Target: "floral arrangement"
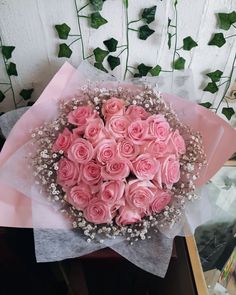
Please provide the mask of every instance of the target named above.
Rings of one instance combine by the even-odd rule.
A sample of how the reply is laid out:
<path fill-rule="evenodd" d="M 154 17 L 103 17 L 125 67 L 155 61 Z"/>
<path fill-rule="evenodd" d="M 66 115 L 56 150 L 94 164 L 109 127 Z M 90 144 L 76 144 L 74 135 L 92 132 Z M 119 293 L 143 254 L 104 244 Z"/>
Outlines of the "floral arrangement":
<path fill-rule="evenodd" d="M 80 92 L 76 98 L 60 102 L 59 113 L 57 119 L 38 128 L 32 132 L 32 137 L 36 146 L 36 152 L 31 158 L 37 183 L 43 186 L 50 201 L 59 205 L 60 211 L 70 218 L 74 228 L 80 228 L 89 242 L 98 235 L 100 240 L 107 237 L 125 236 L 127 240 L 135 241 L 140 239 L 151 238 L 151 228 L 155 231 L 161 227 L 171 227 L 181 219 L 185 203 L 196 198 L 194 182 L 198 177 L 200 169 L 205 163 L 205 157 L 200 134 L 195 132 L 189 127 L 181 123 L 172 109 L 164 101 L 158 91 L 147 85 L 134 90 L 124 86 L 111 89 L 86 86 L 81 87 Z"/>

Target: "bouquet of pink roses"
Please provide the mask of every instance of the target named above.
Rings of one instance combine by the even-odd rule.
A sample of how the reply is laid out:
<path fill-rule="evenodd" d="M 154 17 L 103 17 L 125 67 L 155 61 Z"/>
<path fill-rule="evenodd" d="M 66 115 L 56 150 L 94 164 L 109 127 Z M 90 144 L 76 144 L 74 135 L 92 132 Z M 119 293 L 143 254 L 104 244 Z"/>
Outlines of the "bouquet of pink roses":
<path fill-rule="evenodd" d="M 155 84 L 156 78 L 147 82 L 138 79 L 138 85 L 132 82 L 118 82 L 112 77 L 93 68 L 86 63 L 82 63 L 77 71 L 66 63 L 49 84 L 39 99 L 22 117 L 14 127 L 7 140 L 0 155 L 0 224 L 5 226 L 34 227 L 35 248 L 37 261 L 52 261 L 81 256 L 108 246 L 138 266 L 154 274 L 161 276 L 165 275 L 171 255 L 174 236 L 192 233 L 195 228 L 211 216 L 211 208 L 207 198 L 207 189 L 203 188 L 202 192 L 196 190 L 210 179 L 236 149 L 236 132 L 225 122 L 209 111 L 191 102 L 182 99 L 172 94 L 160 93 Z"/>

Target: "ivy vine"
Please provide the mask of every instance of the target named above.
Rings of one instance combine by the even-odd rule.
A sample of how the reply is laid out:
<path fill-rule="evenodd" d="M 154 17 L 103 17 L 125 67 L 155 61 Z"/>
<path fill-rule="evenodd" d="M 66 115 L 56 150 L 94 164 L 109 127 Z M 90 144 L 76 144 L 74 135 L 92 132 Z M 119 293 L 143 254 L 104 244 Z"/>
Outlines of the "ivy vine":
<path fill-rule="evenodd" d="M 21 98 L 17 103 L 16 99 L 16 95 L 13 87 L 12 76 L 18 76 L 17 68 L 15 63 L 11 61 L 12 55 L 15 49 L 15 46 L 5 45 L 3 43 L 1 36 L 0 37 L 0 47 L 5 70 L 6 71 L 7 81 L 0 81 L 0 103 L 4 101 L 8 92 L 11 92 L 13 102 L 15 109 L 19 107 L 22 102 L 23 101 L 27 101 L 31 99 L 31 96 L 34 90 L 33 88 L 29 89 L 22 89 L 19 94 Z M 33 104 L 33 102 L 28 102 L 27 105 L 29 106 Z"/>

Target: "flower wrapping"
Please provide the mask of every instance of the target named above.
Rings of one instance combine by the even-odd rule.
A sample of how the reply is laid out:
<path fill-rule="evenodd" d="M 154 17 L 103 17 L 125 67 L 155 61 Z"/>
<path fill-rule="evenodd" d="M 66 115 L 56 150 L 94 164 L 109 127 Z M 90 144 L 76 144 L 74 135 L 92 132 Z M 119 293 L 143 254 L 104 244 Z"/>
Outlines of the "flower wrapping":
<path fill-rule="evenodd" d="M 170 94 L 162 93 L 164 106 L 156 112 L 150 106 L 151 98 L 157 102 L 160 94 L 154 90 L 156 79 L 147 79 L 130 82 L 118 82 L 112 77 L 95 70 L 86 63 L 82 63 L 77 71 L 66 63 L 52 80 L 34 106 L 22 116 L 11 132 L 1 153 L 0 161 L 1 199 L 1 224 L 7 226 L 34 227 L 36 255 L 38 261 L 51 261 L 80 256 L 104 247 L 109 246 L 138 266 L 159 276 L 164 276 L 170 259 L 173 239 L 175 235 L 185 235 L 192 232 L 200 224 L 211 217 L 211 208 L 207 200 L 207 191 L 204 187 L 198 192 L 202 198 L 195 200 L 193 190 L 195 185 L 201 187 L 224 163 L 234 153 L 236 146 L 236 132 L 226 123 L 212 113 L 193 103 Z M 47 191 L 48 183 L 41 172 L 35 175 L 35 171 L 42 163 L 37 160 L 52 158 L 54 154 L 58 169 L 49 175 L 50 182 L 54 176 L 56 188 Z M 180 177 L 180 166 L 185 163 L 192 182 Z M 176 195 L 180 195 L 179 201 L 187 199 L 195 201 L 184 204 L 183 214 L 178 215 L 179 209 Z M 136 99 L 142 90 L 149 100 L 137 108 Z M 43 139 L 49 140 L 50 154 L 36 144 Z M 190 162 L 182 159 L 192 146 L 193 155 Z M 52 121 L 57 123 L 55 136 L 49 126 Z M 48 203 L 48 196 L 57 191 L 56 198 L 52 197 Z M 171 79 L 170 93 L 176 87 Z M 32 135 L 38 139 L 30 138 L 29 125 L 33 131 Z M 65 122 L 60 125 L 57 120 L 63 117 Z M 182 185 L 188 184 L 188 189 L 184 192 Z M 96 101 L 99 95 L 104 99 L 100 102 Z M 101 92 L 108 92 L 106 100 Z M 92 90 L 88 94 L 87 84 Z M 49 132 L 48 139 L 43 132 Z M 50 172 L 47 166 L 43 171 Z M 206 152 L 206 164 L 203 158 Z M 195 139 L 198 144 L 194 145 Z"/>

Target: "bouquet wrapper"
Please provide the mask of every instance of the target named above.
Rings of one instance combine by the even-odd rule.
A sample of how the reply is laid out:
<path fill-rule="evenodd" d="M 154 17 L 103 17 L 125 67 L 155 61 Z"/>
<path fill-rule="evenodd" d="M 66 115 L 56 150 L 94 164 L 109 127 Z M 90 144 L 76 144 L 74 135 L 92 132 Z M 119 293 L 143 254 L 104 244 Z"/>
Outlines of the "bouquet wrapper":
<path fill-rule="evenodd" d="M 160 84 L 160 91 L 169 89 L 170 93 L 162 93 L 164 98 L 173 108 L 182 122 L 192 127 L 195 131 L 199 131 L 202 136 L 208 164 L 202 171 L 197 183 L 199 189 L 200 199 L 186 206 L 185 213 L 181 221 L 169 231 L 162 230 L 152 235 L 152 239 L 137 242 L 132 246 L 122 238 L 112 240 L 106 239 L 102 245 L 97 239 L 88 244 L 82 235 L 72 228 L 66 219 L 51 206 L 38 192 L 38 187 L 34 185 L 34 178 L 27 168 L 26 155 L 31 150 L 29 129 L 33 129 L 48 121 L 55 119 L 58 114 L 58 102 L 62 99 L 69 99 L 76 95 L 80 87 L 90 81 L 96 82 L 99 87 L 116 87 L 125 82 L 119 82 L 113 77 L 95 69 L 84 61 L 77 70 L 69 64 L 65 63 L 48 85 L 37 101 L 18 121 L 11 131 L 0 154 L 0 226 L 34 228 L 35 247 L 37 261 L 42 262 L 59 260 L 81 256 L 105 247 L 110 247 L 133 263 L 147 271 L 162 277 L 165 275 L 171 255 L 173 239 L 176 235 L 184 235 L 191 234 L 197 226 L 209 220 L 212 214 L 211 205 L 207 196 L 208 192 L 207 187 L 203 186 L 236 150 L 236 133 L 227 123 L 211 112 L 192 102 L 192 93 L 191 74 L 181 73 L 174 74 L 168 77 L 138 79 L 127 83 L 128 87 L 136 87 L 135 83 L 143 83 Z M 184 95 L 188 100 L 182 98 L 172 93 Z"/>

